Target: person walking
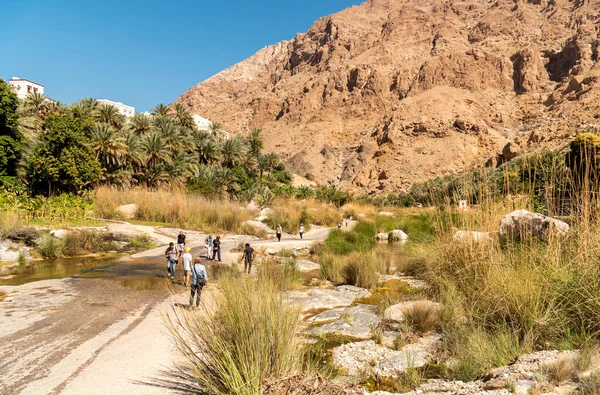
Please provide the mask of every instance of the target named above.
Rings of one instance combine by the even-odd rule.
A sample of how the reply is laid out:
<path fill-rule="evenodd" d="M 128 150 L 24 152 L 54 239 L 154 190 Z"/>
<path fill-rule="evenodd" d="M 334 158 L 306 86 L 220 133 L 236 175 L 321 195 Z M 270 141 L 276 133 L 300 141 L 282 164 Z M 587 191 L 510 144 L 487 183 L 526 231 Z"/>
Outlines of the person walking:
<path fill-rule="evenodd" d="M 182 232 L 184 231 L 180 231 L 178 236 L 177 237 L 177 248 L 180 253 L 181 256 L 184 252 L 186 244 L 186 235 Z"/>
<path fill-rule="evenodd" d="M 250 247 L 250 243 L 245 243 L 245 248 L 243 252 L 242 260 L 244 261 L 244 273 L 250 274 L 252 266 L 253 257 L 254 249 Z"/>
<path fill-rule="evenodd" d="M 183 265 L 184 271 L 184 285 L 186 286 L 190 286 L 191 282 L 190 283 L 191 277 L 191 266 L 193 258 L 190 252 L 191 250 L 189 247 L 185 249 L 185 253 L 182 256 Z"/>
<path fill-rule="evenodd" d="M 276 228 L 276 236 L 279 242 L 281 241 L 282 232 L 282 228 L 280 224 L 278 224 Z"/>
<path fill-rule="evenodd" d="M 342 227 L 342 222 L 338 222 L 338 223 L 337 227 L 339 231 Z"/>
<path fill-rule="evenodd" d="M 191 268 L 192 275 L 191 284 L 190 300 L 189 303 L 190 307 L 193 307 L 195 297 L 195 305 L 197 309 L 199 306 L 203 287 L 207 285 L 208 278 L 207 273 L 205 266 L 201 264 L 201 259 L 197 256 Z"/>
<path fill-rule="evenodd" d="M 215 260 L 215 255 L 218 259 L 218 262 L 221 262 L 221 252 L 220 254 L 221 243 L 220 236 L 216 236 L 216 237 L 213 241 L 213 249 L 212 260 Z"/>
<path fill-rule="evenodd" d="M 178 261 L 178 255 L 179 253 L 173 242 L 170 242 L 165 252 L 165 257 L 166 255 L 170 276 L 171 276 L 171 280 L 174 280 L 175 275 L 175 271 L 176 265 Z"/>
<path fill-rule="evenodd" d="M 212 235 L 209 234 L 205 239 L 205 245 L 207 249 L 207 254 L 206 256 L 208 260 L 211 260 L 213 245 L 213 240 Z"/>
<path fill-rule="evenodd" d="M 302 224 L 300 224 L 299 231 L 301 241 L 303 239 L 303 235 L 305 231 L 304 225 Z"/>

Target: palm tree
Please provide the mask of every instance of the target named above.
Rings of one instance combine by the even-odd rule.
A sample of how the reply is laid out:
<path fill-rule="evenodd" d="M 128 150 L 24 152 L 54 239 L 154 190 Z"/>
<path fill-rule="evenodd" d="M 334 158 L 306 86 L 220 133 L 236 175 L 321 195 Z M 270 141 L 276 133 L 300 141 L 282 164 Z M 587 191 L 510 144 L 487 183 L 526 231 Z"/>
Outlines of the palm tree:
<path fill-rule="evenodd" d="M 168 146 L 172 153 L 176 153 L 182 151 L 184 148 L 184 141 L 182 137 L 180 128 L 176 125 L 173 119 L 169 116 L 165 117 L 160 117 L 156 119 L 155 125 L 156 131 L 164 142 L 164 144 Z"/>
<path fill-rule="evenodd" d="M 45 95 L 38 92 L 34 92 L 27 96 L 24 102 L 24 106 L 27 112 L 40 118 L 44 118 L 48 111 L 48 107 L 51 101 Z"/>
<path fill-rule="evenodd" d="M 242 163 L 246 154 L 247 150 L 244 139 L 239 136 L 232 138 L 226 139 L 221 145 L 222 166 L 231 168 L 236 166 Z"/>
<path fill-rule="evenodd" d="M 258 157 L 260 154 L 264 146 L 264 141 L 261 130 L 256 128 L 251 130 L 248 137 L 247 136 L 247 141 L 249 149 L 249 153 L 251 156 Z"/>
<path fill-rule="evenodd" d="M 122 164 L 122 161 L 128 149 L 128 147 L 123 137 L 119 135 L 116 129 L 107 123 L 97 123 L 91 134 L 90 144 L 92 148 L 96 153 L 96 158 L 101 164 L 105 170 L 105 172 L 109 172 L 113 171 Z"/>
<path fill-rule="evenodd" d="M 198 158 L 199 163 L 205 165 L 217 162 L 220 157 L 220 148 L 218 144 L 214 140 L 210 138 L 206 138 L 201 140 L 196 143 L 196 151 Z"/>
<path fill-rule="evenodd" d="M 107 103 L 101 103 L 97 108 L 95 112 L 94 117 L 97 122 L 106 123 L 118 129 L 122 128 L 125 122 L 125 117 L 119 111 L 115 106 Z"/>
<path fill-rule="evenodd" d="M 172 163 L 172 154 L 168 145 L 166 145 L 159 133 L 152 133 L 142 137 L 140 144 L 141 151 L 144 153 L 145 158 L 144 162 L 146 167 L 153 168 L 159 167 L 160 165 Z"/>
<path fill-rule="evenodd" d="M 178 125 L 184 129 L 187 129 L 193 131 L 197 130 L 197 126 L 192 115 L 189 111 L 183 104 L 179 103 L 175 103 L 173 106 L 174 116 Z"/>
<path fill-rule="evenodd" d="M 98 106 L 98 102 L 92 98 L 85 98 L 80 100 L 76 103 L 72 105 L 73 109 L 80 113 L 81 116 L 88 117 L 92 117 L 94 114 Z"/>
<path fill-rule="evenodd" d="M 164 117 L 169 115 L 169 110 L 168 106 L 165 105 L 161 103 L 162 104 L 159 104 L 152 109 L 152 114 L 158 117 Z"/>
<path fill-rule="evenodd" d="M 130 127 L 133 132 L 137 135 L 142 135 L 147 133 L 151 131 L 153 124 L 152 118 L 145 114 L 141 113 L 137 113 L 130 119 Z"/>
<path fill-rule="evenodd" d="M 48 113 L 64 114 L 66 111 L 68 107 L 63 103 L 59 101 L 54 101 L 50 100 L 48 106 Z"/>
<path fill-rule="evenodd" d="M 208 126 L 208 131 L 212 137 L 216 140 L 220 140 L 222 132 L 221 125 L 219 122 L 211 122 Z"/>

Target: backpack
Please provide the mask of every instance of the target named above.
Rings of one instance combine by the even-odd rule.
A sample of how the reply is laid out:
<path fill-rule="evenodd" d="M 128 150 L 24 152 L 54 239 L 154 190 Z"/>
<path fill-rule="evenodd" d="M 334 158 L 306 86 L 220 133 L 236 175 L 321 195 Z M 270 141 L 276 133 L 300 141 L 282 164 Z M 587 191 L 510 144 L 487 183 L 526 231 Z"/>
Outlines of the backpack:
<path fill-rule="evenodd" d="M 195 268 L 196 264 L 195 263 L 192 267 L 192 271 L 193 270 L 196 277 L 196 285 L 202 287 L 204 287 L 206 284 L 206 280 L 203 272 L 199 275 Z"/>

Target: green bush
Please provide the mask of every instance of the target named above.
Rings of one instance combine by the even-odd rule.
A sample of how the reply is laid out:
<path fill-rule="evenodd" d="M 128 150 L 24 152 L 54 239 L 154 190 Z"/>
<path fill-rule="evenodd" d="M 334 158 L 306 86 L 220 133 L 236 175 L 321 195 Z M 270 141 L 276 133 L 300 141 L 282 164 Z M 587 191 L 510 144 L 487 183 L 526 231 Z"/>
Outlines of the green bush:
<path fill-rule="evenodd" d="M 62 243 L 60 240 L 48 234 L 44 234 L 41 238 L 38 247 L 38 249 L 43 258 L 55 258 L 61 255 Z"/>
<path fill-rule="evenodd" d="M 374 224 L 360 221 L 351 231 L 344 231 L 336 229 L 332 230 L 326 239 L 325 244 L 328 249 L 335 254 L 342 255 L 346 255 L 354 251 L 366 252 L 372 248 L 375 243 L 376 229 Z"/>

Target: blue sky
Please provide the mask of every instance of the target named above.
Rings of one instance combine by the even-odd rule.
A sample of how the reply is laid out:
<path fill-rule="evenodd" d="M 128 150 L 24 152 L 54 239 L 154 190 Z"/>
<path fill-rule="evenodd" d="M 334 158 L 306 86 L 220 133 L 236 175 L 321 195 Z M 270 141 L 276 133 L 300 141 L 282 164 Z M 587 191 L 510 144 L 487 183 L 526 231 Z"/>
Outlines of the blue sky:
<path fill-rule="evenodd" d="M 0 78 L 7 80 L 14 75 L 44 84 L 48 96 L 69 104 L 83 97 L 105 98 L 135 106 L 137 111 L 150 110 L 155 104 L 171 102 L 190 87 L 229 66 L 250 56 L 262 47 L 293 37 L 296 33 L 306 31 L 316 19 L 360 3 L 364 0 L 212 0 L 103 0 L 1 0 L 0 5 Z"/>

